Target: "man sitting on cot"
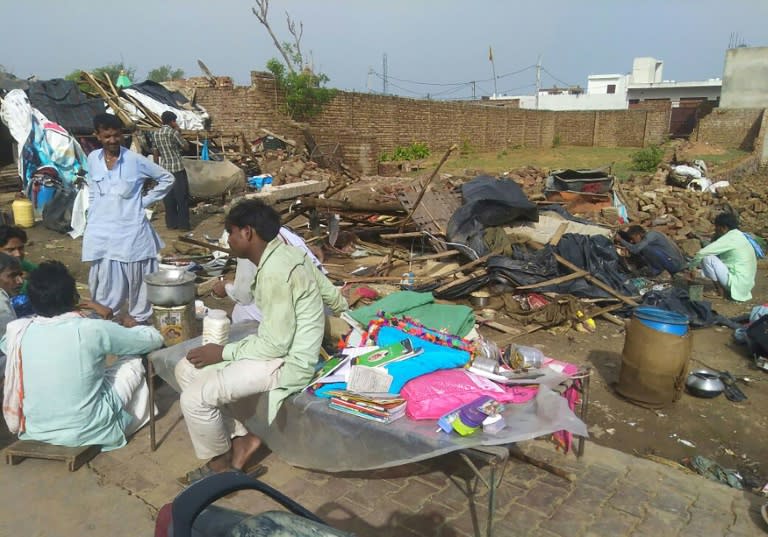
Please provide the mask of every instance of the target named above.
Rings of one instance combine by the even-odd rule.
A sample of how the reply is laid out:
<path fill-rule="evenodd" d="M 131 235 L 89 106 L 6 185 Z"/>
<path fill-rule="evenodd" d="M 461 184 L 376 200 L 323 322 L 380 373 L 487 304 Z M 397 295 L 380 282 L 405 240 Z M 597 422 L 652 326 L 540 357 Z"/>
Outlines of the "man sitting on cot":
<path fill-rule="evenodd" d="M 306 386 L 312 378 L 318 359 L 325 325 L 324 302 L 337 314 L 348 307 L 341 294 L 301 250 L 285 244 L 278 236 L 281 221 L 276 211 L 257 200 L 248 200 L 233 206 L 225 220 L 229 244 L 234 256 L 250 260 L 257 268 L 252 287 L 253 298 L 263 317 L 257 333 L 225 346 L 209 344 L 191 350 L 176 366 L 175 375 L 182 390 L 180 404 L 197 458 L 209 462 L 187 474 L 182 480 L 188 484 L 217 472 L 242 470 L 261 444 L 261 440 L 246 429 L 242 422 L 254 413 L 254 396 L 267 392 L 269 424 L 273 421 L 283 401 Z"/>
<path fill-rule="evenodd" d="M 634 225 L 616 235 L 616 240 L 631 254 L 640 257 L 646 265 L 651 276 L 657 276 L 666 270 L 672 276 L 686 268 L 686 262 L 681 250 L 665 235 L 656 231 L 646 231 L 642 226 Z"/>
<path fill-rule="evenodd" d="M 116 449 L 126 444 L 126 439 L 147 422 L 151 408 L 148 389 L 141 360 L 138 356 L 162 347 L 163 339 L 156 329 L 146 326 L 127 328 L 103 319 L 86 318 L 76 310 L 79 300 L 74 279 L 61 262 L 47 261 L 31 272 L 29 280 L 29 298 L 38 316 L 15 320 L 10 323 L 0 345 L 8 360 L 4 384 L 3 413 L 10 431 L 23 440 L 31 440 L 71 447 L 100 445 L 104 451 Z M 120 357 L 114 365 L 107 367 L 106 359 L 109 354 Z M 108 314 L 112 312 L 107 308 L 90 304 L 91 309 Z"/>
<path fill-rule="evenodd" d="M 247 259 L 238 258 L 234 281 L 227 281 L 223 278 L 212 287 L 212 294 L 220 299 L 229 296 L 235 303 L 232 313 L 232 320 L 233 324 L 251 321 L 261 321 L 263 316 L 258 306 L 253 303 L 253 296 L 251 288 L 257 269 L 255 265 Z M 326 271 L 322 266 L 322 262 L 312 249 L 308 247 L 301 237 L 286 227 L 281 227 L 278 233 L 278 238 L 288 245 L 301 249 L 324 275 Z"/>
<path fill-rule="evenodd" d="M 714 281 L 721 296 L 728 296 L 735 301 L 748 301 L 752 299 L 752 291 L 754 287 L 757 267 L 757 260 L 755 249 L 752 244 L 743 232 L 739 230 L 738 216 L 731 213 L 720 213 L 714 220 L 715 231 L 714 240 L 707 246 L 698 251 L 690 263 L 689 268 L 693 269 L 701 265 L 701 271 L 704 277 Z"/>

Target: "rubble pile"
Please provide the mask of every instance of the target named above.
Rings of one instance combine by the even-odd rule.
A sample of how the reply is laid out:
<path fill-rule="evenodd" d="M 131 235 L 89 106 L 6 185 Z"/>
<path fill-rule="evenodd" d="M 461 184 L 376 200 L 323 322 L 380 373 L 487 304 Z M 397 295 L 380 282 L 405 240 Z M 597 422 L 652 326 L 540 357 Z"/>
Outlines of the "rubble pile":
<path fill-rule="evenodd" d="M 687 253 L 696 252 L 700 246 L 699 236 L 711 234 L 713 218 L 722 211 L 733 211 L 739 215 L 742 229 L 760 236 L 768 236 L 768 204 L 764 202 L 765 190 L 764 180 L 756 176 L 742 179 L 716 193 L 694 191 L 666 185 L 653 187 L 653 181 L 649 184 L 639 184 L 643 181 L 631 180 L 623 184 L 624 197 L 630 216 L 635 218 L 642 225 L 664 232 L 683 246 Z"/>

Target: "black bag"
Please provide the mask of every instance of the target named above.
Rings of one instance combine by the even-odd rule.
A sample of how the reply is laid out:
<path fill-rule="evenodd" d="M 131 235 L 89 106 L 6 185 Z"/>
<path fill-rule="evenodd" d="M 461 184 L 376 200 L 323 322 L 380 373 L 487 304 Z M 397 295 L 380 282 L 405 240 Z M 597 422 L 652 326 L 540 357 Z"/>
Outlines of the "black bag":
<path fill-rule="evenodd" d="M 48 201 L 43 209 L 43 225 L 47 228 L 60 233 L 68 233 L 71 229 L 72 212 L 77 191 L 72 189 L 66 189 L 58 188 L 51 199 Z"/>
<path fill-rule="evenodd" d="M 753 354 L 764 357 L 768 356 L 768 315 L 764 315 L 757 320 L 750 324 L 746 331 L 747 338 L 749 343 L 750 349 Z"/>

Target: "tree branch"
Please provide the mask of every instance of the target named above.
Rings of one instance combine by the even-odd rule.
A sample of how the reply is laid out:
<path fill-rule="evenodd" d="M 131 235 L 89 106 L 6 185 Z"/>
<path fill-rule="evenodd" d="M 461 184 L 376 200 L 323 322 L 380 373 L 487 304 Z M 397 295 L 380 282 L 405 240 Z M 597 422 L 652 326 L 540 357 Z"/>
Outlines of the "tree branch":
<path fill-rule="evenodd" d="M 296 26 L 296 22 L 291 18 L 290 14 L 286 11 L 287 26 L 289 31 L 294 38 L 295 48 L 297 57 L 299 61 L 299 67 L 303 68 L 305 62 L 303 56 L 301 49 L 300 44 L 303 34 L 303 22 L 299 21 L 299 28 L 297 32 Z"/>
<path fill-rule="evenodd" d="M 252 7 L 252 11 L 258 20 L 267 30 L 273 40 L 274 44 L 282 56 L 286 63 L 288 69 L 295 74 L 296 72 L 294 68 L 293 63 L 275 35 L 267 19 L 269 6 L 269 0 L 254 0 L 257 7 Z"/>

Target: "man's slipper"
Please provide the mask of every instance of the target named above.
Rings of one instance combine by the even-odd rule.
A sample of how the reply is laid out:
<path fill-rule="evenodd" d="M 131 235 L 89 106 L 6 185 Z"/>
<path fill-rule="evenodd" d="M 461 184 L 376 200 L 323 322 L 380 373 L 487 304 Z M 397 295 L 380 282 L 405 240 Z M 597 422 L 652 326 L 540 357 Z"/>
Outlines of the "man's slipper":
<path fill-rule="evenodd" d="M 205 478 L 218 473 L 213 470 L 206 464 L 189 472 L 184 476 L 177 478 L 177 482 L 181 485 L 185 487 L 189 486 Z M 242 471 L 234 468 L 230 468 L 224 471 L 227 472 L 240 472 Z"/>
<path fill-rule="evenodd" d="M 207 477 L 217 473 L 206 464 L 187 473 L 185 476 L 177 478 L 177 482 L 182 486 L 187 487 Z M 264 465 L 258 464 L 242 470 L 232 467 L 224 471 L 227 472 L 235 472 L 244 473 L 250 477 L 255 478 L 265 474 L 267 469 Z"/>

